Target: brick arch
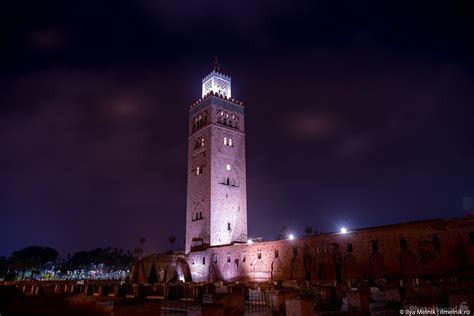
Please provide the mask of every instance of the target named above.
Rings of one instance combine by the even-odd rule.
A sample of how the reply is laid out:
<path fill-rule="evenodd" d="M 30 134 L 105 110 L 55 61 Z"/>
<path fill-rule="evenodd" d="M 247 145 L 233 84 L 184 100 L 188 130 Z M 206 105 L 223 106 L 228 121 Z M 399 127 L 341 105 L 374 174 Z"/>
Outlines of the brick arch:
<path fill-rule="evenodd" d="M 344 279 L 354 279 L 358 278 L 358 272 L 357 265 L 355 257 L 351 254 L 347 254 L 344 258 L 343 263 Z"/>
<path fill-rule="evenodd" d="M 178 275 L 182 273 L 182 277 L 183 277 L 185 282 L 192 282 L 192 277 L 189 265 L 188 264 L 185 260 L 181 259 L 178 259 L 177 261 L 176 268 L 178 272 Z"/>
<path fill-rule="evenodd" d="M 304 269 L 303 264 L 299 258 L 293 258 L 291 262 L 291 279 L 296 280 L 304 280 Z"/>
<path fill-rule="evenodd" d="M 208 275 L 209 279 L 209 282 L 214 282 L 222 279 L 218 268 L 217 265 L 213 264 L 212 263 L 209 267 L 209 271 Z"/>
<path fill-rule="evenodd" d="M 280 259 L 276 258 L 277 259 L 274 259 L 271 265 L 271 269 L 272 273 L 271 276 L 273 281 L 284 280 L 284 275 L 282 267 L 282 264 Z"/>
<path fill-rule="evenodd" d="M 230 280 L 233 276 L 232 269 L 230 264 L 226 262 L 223 267 L 222 272 L 222 273 L 224 280 Z"/>
<path fill-rule="evenodd" d="M 419 272 L 417 258 L 416 254 L 411 250 L 409 249 L 404 249 L 404 250 L 400 252 L 399 258 L 400 264 L 400 272 L 402 276 L 402 278 L 413 278 L 417 277 Z"/>
<path fill-rule="evenodd" d="M 148 274 L 147 283 L 152 284 L 154 284 L 158 282 L 159 280 L 157 271 L 154 261 L 151 266 L 150 273 Z"/>
<path fill-rule="evenodd" d="M 374 252 L 370 255 L 369 260 L 370 278 L 373 280 L 382 279 L 385 277 L 385 273 L 386 273 L 384 257 L 379 253 L 378 252 Z"/>

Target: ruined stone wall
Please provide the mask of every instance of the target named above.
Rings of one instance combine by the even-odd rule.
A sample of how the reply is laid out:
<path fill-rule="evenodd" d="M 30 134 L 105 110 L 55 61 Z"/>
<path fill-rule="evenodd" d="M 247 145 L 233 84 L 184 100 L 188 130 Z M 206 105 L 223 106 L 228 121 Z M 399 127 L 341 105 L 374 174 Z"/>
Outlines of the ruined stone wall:
<path fill-rule="evenodd" d="M 407 281 L 422 277 L 441 277 L 474 267 L 474 245 L 470 234 L 474 234 L 474 217 L 467 217 L 462 219 L 425 221 L 385 226 L 354 231 L 344 234 L 336 233 L 307 236 L 293 240 L 286 240 L 255 243 L 250 245 L 246 243 L 215 247 L 211 247 L 204 251 L 190 253 L 187 258 L 194 283 L 218 280 L 232 281 L 239 280 L 265 281 L 292 280 L 308 280 L 314 282 L 334 282 L 346 280 L 377 279 L 405 280 Z"/>

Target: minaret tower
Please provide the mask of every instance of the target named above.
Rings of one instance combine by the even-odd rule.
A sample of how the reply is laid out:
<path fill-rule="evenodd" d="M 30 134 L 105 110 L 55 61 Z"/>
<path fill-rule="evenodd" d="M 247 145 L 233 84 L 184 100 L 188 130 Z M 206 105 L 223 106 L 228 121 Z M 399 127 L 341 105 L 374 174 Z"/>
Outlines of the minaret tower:
<path fill-rule="evenodd" d="M 189 111 L 188 164 L 186 231 L 186 254 L 191 251 L 217 245 L 230 244 L 234 242 L 245 242 L 247 238 L 246 166 L 245 161 L 245 137 L 244 108 L 241 102 L 231 98 L 231 77 L 222 73 L 216 59 L 212 72 L 202 79 L 202 97 L 192 105 Z"/>

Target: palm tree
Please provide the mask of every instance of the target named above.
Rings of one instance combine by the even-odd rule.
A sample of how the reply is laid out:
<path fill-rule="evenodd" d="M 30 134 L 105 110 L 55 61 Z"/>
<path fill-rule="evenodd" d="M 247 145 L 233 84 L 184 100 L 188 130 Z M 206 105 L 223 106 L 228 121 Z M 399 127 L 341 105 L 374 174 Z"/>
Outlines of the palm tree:
<path fill-rule="evenodd" d="M 143 256 L 144 252 L 144 245 L 146 241 L 147 240 L 143 237 L 140 237 L 139 240 L 139 245 L 135 250 L 136 257 L 139 259 Z"/>
<path fill-rule="evenodd" d="M 177 238 L 173 235 L 170 235 L 168 240 L 171 246 L 171 252 L 173 252 L 173 244 L 175 243 L 176 239 Z"/>
<path fill-rule="evenodd" d="M 287 239 L 290 233 L 290 231 L 289 227 L 285 225 L 286 226 L 281 227 L 279 234 L 277 236 L 277 240 L 282 240 Z"/>

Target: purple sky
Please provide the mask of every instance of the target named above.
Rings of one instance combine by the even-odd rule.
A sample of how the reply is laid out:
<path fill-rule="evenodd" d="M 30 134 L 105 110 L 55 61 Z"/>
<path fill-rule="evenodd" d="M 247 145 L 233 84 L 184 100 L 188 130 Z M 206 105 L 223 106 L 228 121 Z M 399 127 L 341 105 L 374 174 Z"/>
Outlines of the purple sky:
<path fill-rule="evenodd" d="M 143 235 L 148 251 L 167 251 L 169 234 L 177 235 L 177 249 L 184 246 L 188 106 L 200 96 L 200 81 L 211 69 L 214 56 L 219 56 L 223 71 L 233 77 L 233 95 L 246 104 L 249 236 L 273 239 L 284 224 L 300 235 L 308 222 L 318 231 L 335 231 L 342 225 L 354 228 L 439 217 L 464 217 L 474 194 L 474 9 L 472 1 L 447 1 L 441 4 L 404 2 L 389 5 L 385 2 L 267 1 L 189 1 L 178 4 L 162 0 L 72 1 L 52 1 L 27 1 L 0 5 L 0 203 L 0 255 L 8 255 L 14 250 L 34 244 L 56 247 L 61 254 L 107 246 L 131 249 Z"/>

